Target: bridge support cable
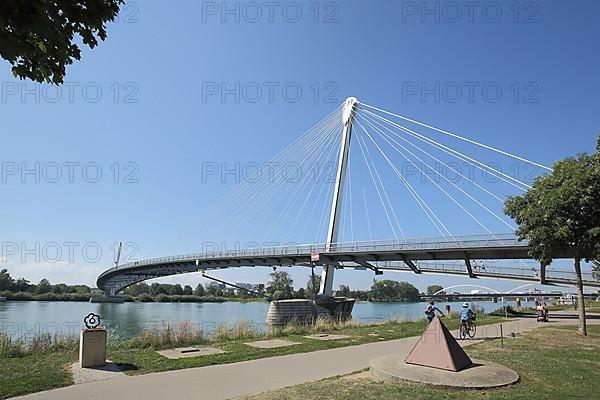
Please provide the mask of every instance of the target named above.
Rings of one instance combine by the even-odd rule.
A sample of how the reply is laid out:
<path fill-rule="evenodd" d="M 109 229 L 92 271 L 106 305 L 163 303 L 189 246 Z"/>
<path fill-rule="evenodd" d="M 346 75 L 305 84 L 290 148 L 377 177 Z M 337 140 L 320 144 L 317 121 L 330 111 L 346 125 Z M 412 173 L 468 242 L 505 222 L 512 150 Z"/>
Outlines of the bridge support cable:
<path fill-rule="evenodd" d="M 250 177 L 241 184 L 237 184 L 241 189 L 226 199 L 226 204 L 222 205 L 219 211 L 215 212 L 215 217 L 236 220 L 238 215 L 248 216 L 253 214 L 250 211 L 254 210 L 257 205 L 285 183 L 284 168 L 300 160 L 305 160 L 310 151 L 323 144 L 335 130 L 339 123 L 335 119 L 336 113 L 315 128 L 311 135 L 306 137 L 305 141 L 297 141 L 294 146 L 289 146 L 287 151 L 283 153 L 283 156 L 274 158 L 267 165 L 271 167 L 275 166 L 275 172 L 269 170 L 268 175 L 259 170 L 257 179 Z M 242 207 L 238 207 L 241 202 Z"/>
<path fill-rule="evenodd" d="M 548 171 L 552 171 L 552 169 L 544 165 L 493 147 L 459 135 L 412 119 L 369 105 L 361 102 L 362 105 L 375 110 L 397 118 L 399 118 L 409 122 L 438 132 L 455 138 L 481 147 L 495 152 L 527 163 L 544 169 Z"/>
<path fill-rule="evenodd" d="M 408 149 L 400 143 L 367 120 L 363 116 L 364 121 L 374 129 L 391 147 L 397 151 L 426 177 L 431 182 L 448 196 L 462 209 L 484 229 L 489 233 L 493 233 L 473 215 L 468 211 L 448 193 L 436 182 L 432 179 L 423 171 L 423 167 L 419 166 L 406 156 L 398 147 L 399 147 L 415 158 L 422 164 L 432 170 L 435 174 L 441 178 L 474 202 L 499 221 L 505 225 L 510 229 L 514 231 L 515 227 L 511 225 L 490 209 L 463 189 L 457 185 L 421 158 Z"/>
<path fill-rule="evenodd" d="M 316 153 L 309 151 L 312 149 L 319 148 L 333 136 L 335 136 L 336 125 L 334 124 L 328 126 L 318 135 L 311 141 L 303 145 L 293 157 L 290 157 L 278 162 L 283 165 L 296 164 L 303 166 L 308 156 Z M 261 186 L 254 188 L 251 195 L 260 199 L 265 199 L 275 191 L 280 189 L 280 185 L 285 184 L 287 178 L 284 173 L 284 169 L 278 169 L 277 172 L 261 181 Z M 296 161 L 298 159 L 303 160 L 303 163 Z"/>
<path fill-rule="evenodd" d="M 287 240 L 288 244 L 292 239 L 291 235 L 292 236 L 298 226 L 300 220 L 304 214 L 304 211 L 309 202 L 312 198 L 312 194 L 317 186 L 317 183 L 320 183 L 322 189 L 326 182 L 323 176 L 319 173 L 314 175 L 315 180 L 311 186 L 310 184 L 310 190 L 303 203 L 291 229 L 290 230 Z M 327 164 L 324 161 L 330 160 L 332 155 L 335 148 L 335 141 L 334 139 L 338 136 L 333 135 L 330 143 L 326 147 L 330 147 L 329 151 L 325 155 L 325 150 L 321 155 L 316 163 L 315 163 L 320 170 L 320 166 Z M 304 225 L 307 227 L 311 220 L 312 211 L 308 219 L 304 222 L 308 222 Z M 312 201 L 316 206 L 318 203 L 318 198 Z M 311 175 L 307 173 L 308 178 Z"/>
<path fill-rule="evenodd" d="M 388 126 L 385 125 L 378 120 L 376 120 L 372 117 L 362 113 L 358 114 L 363 120 L 368 121 L 376 125 L 385 130 L 397 138 L 402 140 L 416 149 L 425 154 L 449 170 L 455 173 L 466 181 L 472 184 L 476 187 L 492 197 L 498 201 L 504 204 L 504 200 L 476 182 L 475 180 L 464 175 L 456 168 L 449 165 L 429 152 L 418 146 L 407 139 L 404 136 L 393 130 Z"/>
<path fill-rule="evenodd" d="M 367 225 L 369 236 L 369 240 L 372 241 L 373 239 L 372 230 L 368 211 L 367 200 L 365 188 L 363 187 L 362 189 L 363 199 L 365 210 L 365 214 Z"/>
<path fill-rule="evenodd" d="M 371 140 L 379 152 L 387 162 L 398 177 L 408 190 L 419 205 L 442 236 L 446 238 L 452 238 L 453 236 L 438 217 L 435 213 L 410 184 L 394 164 L 387 156 L 375 141 L 371 138 L 369 133 L 363 127 L 357 119 L 357 124 L 362 130 Z"/>
<path fill-rule="evenodd" d="M 299 214 L 300 217 L 304 210 L 307 199 L 309 199 L 316 185 L 316 181 L 311 184 L 311 174 L 307 172 L 309 165 L 317 165 L 317 169 L 324 158 L 324 155 L 328 152 L 330 157 L 335 147 L 337 135 L 334 134 L 329 136 L 322 146 L 323 150 L 321 151 L 320 145 L 315 151 L 307 156 L 306 160 L 300 165 L 300 170 L 304 175 L 299 182 L 295 184 L 296 187 L 292 190 L 287 202 L 279 214 L 271 228 L 268 232 L 264 240 L 268 240 L 268 236 L 285 220 L 284 217 L 295 207 L 293 207 L 297 202 L 300 194 L 304 192 L 307 186 L 310 188 L 309 194 L 306 196 L 304 204 Z M 306 168 L 307 168 L 306 172 L 302 172 Z"/>
<path fill-rule="evenodd" d="M 525 191 L 531 187 L 531 186 L 512 177 L 473 158 L 442 144 L 432 139 L 406 127 L 389 120 L 367 110 L 362 111 L 407 133 L 422 141 L 427 143 L 452 156 L 484 172 L 489 173 L 520 190 Z"/>
<path fill-rule="evenodd" d="M 316 238 L 317 238 L 316 242 L 321 243 L 323 236 L 327 233 L 324 230 L 326 226 L 327 208 L 323 206 L 322 210 L 317 227 L 316 234 Z M 333 185 L 327 185 L 327 191 L 324 199 L 324 203 L 327 204 L 331 201 L 331 194 L 333 190 Z"/>
<path fill-rule="evenodd" d="M 389 214 L 391 214 L 403 239 L 406 239 L 404 231 L 400 224 L 392 203 L 383 183 L 381 176 L 376 166 L 368 148 L 362 137 L 358 135 L 357 140 L 364 160 L 374 185 L 377 189 L 377 182 L 383 193 L 388 206 L 389 206 L 390 212 L 388 213 L 384 202 L 381 196 L 379 189 L 377 191 L 379 197 L 393 232 L 396 239 L 398 238 L 390 219 Z M 374 175 L 377 179 L 375 181 Z M 370 163 L 371 167 L 368 167 Z"/>
<path fill-rule="evenodd" d="M 323 202 L 326 202 L 329 197 L 329 193 L 331 193 L 331 184 L 327 185 L 325 177 L 322 184 L 317 197 L 314 202 L 313 207 L 306 221 L 301 237 L 304 237 L 308 228 L 312 222 L 312 217 L 317 206 Z M 331 148 L 328 152 L 326 160 L 330 161 L 334 153 L 336 146 L 336 142 L 339 138 L 341 134 L 341 125 L 338 120 L 336 123 L 336 134 L 333 138 L 337 139 L 332 141 Z M 312 241 L 316 243 L 321 241 L 321 236 L 320 231 L 322 231 L 324 225 L 323 218 L 325 211 L 323 208 L 319 223 L 317 223 L 317 232 Z M 322 201 L 323 189 L 327 186 L 327 193 Z M 341 119 L 341 116 L 338 116 L 338 119 Z M 325 169 L 323 169 L 323 173 L 325 173 Z"/>
<path fill-rule="evenodd" d="M 365 150 L 366 144 L 361 140 L 363 139 L 357 136 L 357 141 L 359 145 L 359 148 L 364 160 L 370 175 L 372 181 L 377 193 L 386 216 L 395 238 L 398 239 L 398 236 L 392 222 L 388 208 L 381 193 L 383 192 L 388 203 L 392 211 L 397 224 L 399 227 L 399 224 L 388 195 L 382 182 L 378 172 L 370 156 L 370 153 L 367 157 L 368 150 L 369 149 Z M 405 238 L 403 230 L 400 227 L 400 232 L 402 233 L 402 237 Z M 373 168 L 375 172 L 374 174 L 372 168 Z M 375 177 L 375 176 L 377 176 L 377 181 Z M 381 184 L 381 190 L 379 189 Z"/>
<path fill-rule="evenodd" d="M 290 184 L 289 179 L 285 175 L 284 168 L 279 173 L 274 175 L 274 178 L 255 190 L 251 197 L 245 201 L 247 207 L 238 210 L 237 215 L 241 215 L 235 228 L 237 229 L 245 225 L 252 218 L 260 214 L 261 210 L 268 206 L 273 207 L 279 205 L 277 201 L 282 197 L 276 198 L 272 196 L 277 195 L 286 194 L 292 197 L 305 187 L 302 184 L 310 178 L 310 174 L 306 173 L 304 177 L 301 177 L 301 184 L 290 190 Z M 307 144 L 298 158 L 300 161 L 292 161 L 299 171 L 308 170 L 308 166 L 317 158 L 323 154 L 322 147 L 326 147 L 333 144 L 338 134 L 338 125 L 333 125 L 325 132 L 313 142 Z M 291 198 L 287 197 L 288 205 Z M 284 206 L 283 211 L 288 209 Z"/>
<path fill-rule="evenodd" d="M 431 210 L 418 194 L 401 174 L 397 172 L 397 170 L 393 165 L 388 159 L 388 163 L 392 166 L 392 168 L 397 175 L 413 197 L 417 203 L 421 207 L 423 211 L 428 217 L 441 235 L 446 237 L 445 233 L 435 221 L 437 218 Z M 369 163 L 365 155 L 366 151 L 362 148 L 369 150 L 363 138 L 359 136 L 358 139 L 363 156 L 368 167 Z M 364 127 L 357 120 L 357 123 L 361 129 L 365 132 Z M 369 153 L 369 160 L 370 158 L 372 163 L 373 161 Z M 433 214 L 433 219 L 429 212 L 431 211 Z"/>
<path fill-rule="evenodd" d="M 338 124 L 339 116 L 341 112 L 341 104 L 333 111 L 307 131 L 292 143 L 270 159 L 269 163 L 284 163 L 288 160 L 294 157 L 309 144 L 320 138 L 322 132 L 325 131 L 334 124 Z M 255 186 L 255 177 L 252 177 L 237 185 L 218 202 L 215 211 L 222 208 L 226 207 L 230 204 L 235 204 L 239 196 L 245 197 L 248 191 L 252 191 Z"/>
<path fill-rule="evenodd" d="M 257 192 L 262 193 L 267 185 L 276 186 L 281 182 L 279 171 L 274 174 L 263 173 L 261 164 L 257 169 L 258 176 L 243 177 L 242 182 L 238 183 L 213 206 L 202 223 L 201 235 L 206 235 L 209 229 L 220 226 L 230 229 L 232 224 L 238 221 L 240 215 L 244 217 L 244 211 L 251 207 L 249 199 L 257 197 Z M 300 155 L 323 139 L 324 134 L 339 125 L 339 118 L 341 105 L 339 106 L 300 137 L 270 160 L 269 164 L 264 162 L 264 166 L 279 165 L 284 165 Z M 177 243 L 183 243 L 185 238 L 181 238 Z M 178 254 L 180 250 L 168 252 Z"/>
<path fill-rule="evenodd" d="M 300 236 L 300 237 L 304 238 L 312 220 L 314 214 L 318 206 L 324 204 L 329 197 L 329 194 L 331 190 L 331 184 L 325 185 L 327 179 L 323 178 L 323 183 L 320 187 L 319 191 L 314 202 L 311 210 L 306 220 L 310 222 L 305 224 L 304 223 L 304 227 Z M 319 232 L 317 231 L 311 241 L 311 242 L 318 243 L 320 242 Z M 320 209 L 322 210 L 321 217 L 319 221 L 323 220 L 322 216 L 325 211 L 324 206 Z M 327 190 L 328 189 L 324 199 L 323 198 L 324 190 L 327 186 Z M 322 227 L 321 223 L 317 224 L 317 228 Z M 328 159 L 331 157 L 329 155 Z"/>
<path fill-rule="evenodd" d="M 449 193 L 444 189 L 433 179 L 423 172 L 422 168 L 415 163 L 401 151 L 392 145 L 392 148 L 399 152 L 402 156 L 416 168 L 432 183 L 453 202 L 475 221 L 479 225 L 490 234 L 493 232 L 490 230 L 483 224 L 459 202 Z M 390 145 L 391 143 L 387 139 L 380 134 Z M 370 134 L 369 139 L 373 140 Z M 436 173 L 438 172 L 434 170 Z"/>

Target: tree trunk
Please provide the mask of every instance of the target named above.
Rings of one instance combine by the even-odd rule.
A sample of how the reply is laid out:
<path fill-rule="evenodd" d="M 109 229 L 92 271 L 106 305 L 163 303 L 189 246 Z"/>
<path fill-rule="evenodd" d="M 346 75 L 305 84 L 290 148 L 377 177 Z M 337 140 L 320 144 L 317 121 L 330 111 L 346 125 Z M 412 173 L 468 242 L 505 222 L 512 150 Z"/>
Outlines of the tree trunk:
<path fill-rule="evenodd" d="M 582 276 L 580 262 L 580 258 L 576 256 L 575 261 L 576 284 L 578 296 L 578 305 L 579 325 L 578 332 L 582 335 L 587 335 L 586 317 L 583 287 Z"/>

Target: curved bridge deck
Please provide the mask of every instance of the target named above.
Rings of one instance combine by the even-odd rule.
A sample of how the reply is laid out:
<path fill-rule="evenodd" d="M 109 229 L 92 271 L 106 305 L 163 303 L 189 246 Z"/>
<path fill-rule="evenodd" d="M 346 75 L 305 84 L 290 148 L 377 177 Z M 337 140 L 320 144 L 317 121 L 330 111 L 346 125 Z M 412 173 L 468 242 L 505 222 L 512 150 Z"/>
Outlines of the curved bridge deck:
<path fill-rule="evenodd" d="M 311 254 L 315 252 L 319 253 L 321 259 L 315 265 L 334 265 L 339 268 L 370 269 L 378 273 L 385 270 L 392 271 L 406 271 L 416 273 L 433 273 L 453 275 L 464 275 L 474 278 L 479 277 L 529 281 L 548 284 L 575 285 L 575 273 L 567 270 L 557 270 L 542 266 L 535 268 L 524 266 L 516 266 L 512 267 L 488 265 L 484 267 L 473 265 L 471 260 L 513 260 L 530 258 L 528 254 L 529 248 L 527 242 L 517 240 L 513 234 L 459 237 L 449 240 L 436 238 L 399 241 L 388 241 L 337 243 L 327 248 L 325 244 L 299 245 L 248 249 L 233 251 L 191 254 L 156 258 L 132 262 L 109 269 L 100 275 L 97 281 L 98 287 L 111 295 L 135 283 L 154 278 L 206 270 L 241 267 L 310 266 Z M 600 287 L 600 283 L 590 274 L 584 274 L 584 285 Z M 572 258 L 572 253 L 568 248 L 556 254 L 556 258 Z"/>

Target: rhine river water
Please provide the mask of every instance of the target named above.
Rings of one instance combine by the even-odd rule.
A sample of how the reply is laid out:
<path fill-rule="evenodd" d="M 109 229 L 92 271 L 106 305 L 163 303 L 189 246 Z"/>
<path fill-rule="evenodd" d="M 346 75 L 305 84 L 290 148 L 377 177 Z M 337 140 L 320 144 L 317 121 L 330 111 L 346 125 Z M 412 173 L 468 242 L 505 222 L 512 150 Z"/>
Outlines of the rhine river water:
<path fill-rule="evenodd" d="M 9 301 L 0 303 L 0 330 L 14 337 L 20 337 L 27 340 L 37 334 L 46 333 L 64 335 L 78 335 L 85 315 L 92 312 L 100 315 L 102 322 L 109 330 L 111 335 L 121 337 L 129 337 L 137 335 L 146 330 L 161 327 L 165 322 L 175 326 L 184 321 L 190 321 L 196 329 L 200 329 L 209 334 L 217 326 L 225 323 L 232 325 L 241 321 L 246 321 L 252 324 L 258 329 L 264 330 L 268 304 L 264 302 L 184 303 L 143 303 L 97 304 L 82 302 L 61 302 Z M 393 318 L 404 319 L 419 319 L 424 317 L 425 302 L 415 303 L 381 303 L 359 302 L 354 306 L 353 317 L 356 322 L 375 322 Z M 472 303 L 488 312 L 502 307 L 502 302 L 480 301 Z M 454 303 L 438 302 L 438 307 L 444 312 L 446 304 L 450 304 L 451 310 L 458 311 L 462 303 Z M 507 302 L 506 305 L 514 305 L 514 302 Z M 528 302 L 522 306 L 531 306 Z"/>

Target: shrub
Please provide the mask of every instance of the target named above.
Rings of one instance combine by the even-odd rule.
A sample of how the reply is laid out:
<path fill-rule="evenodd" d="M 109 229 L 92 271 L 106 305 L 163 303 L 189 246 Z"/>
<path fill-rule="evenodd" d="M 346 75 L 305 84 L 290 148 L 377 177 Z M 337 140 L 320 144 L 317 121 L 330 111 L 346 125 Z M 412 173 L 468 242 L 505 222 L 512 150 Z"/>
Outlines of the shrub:
<path fill-rule="evenodd" d="M 159 294 L 159 295 L 155 297 L 155 301 L 158 302 L 169 302 L 171 301 L 169 297 L 170 296 L 168 296 L 164 294 Z"/>
<path fill-rule="evenodd" d="M 142 295 L 138 296 L 137 301 L 142 302 L 152 302 L 154 301 L 153 297 L 147 294 L 140 294 Z"/>

